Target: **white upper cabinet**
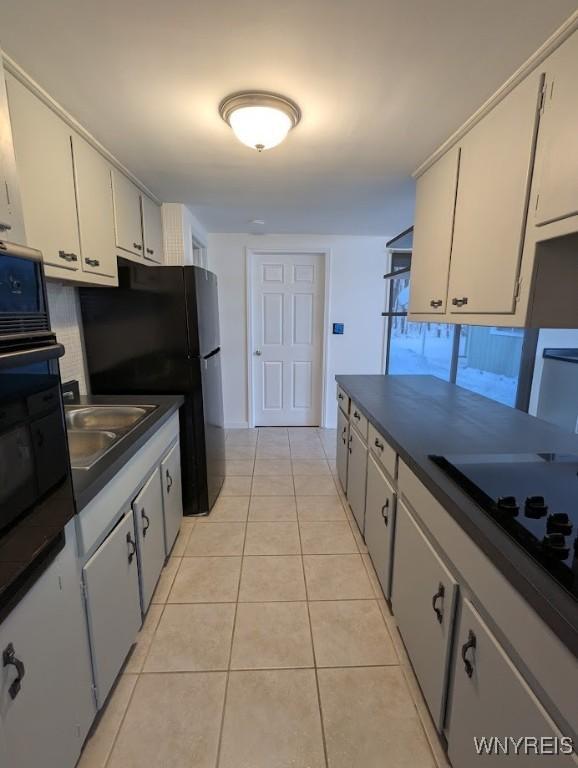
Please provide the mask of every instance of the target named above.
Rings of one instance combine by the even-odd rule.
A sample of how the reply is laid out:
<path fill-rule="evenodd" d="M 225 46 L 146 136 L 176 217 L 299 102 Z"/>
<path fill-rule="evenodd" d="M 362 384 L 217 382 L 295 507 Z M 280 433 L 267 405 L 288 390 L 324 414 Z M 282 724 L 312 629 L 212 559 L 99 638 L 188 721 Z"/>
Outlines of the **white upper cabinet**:
<path fill-rule="evenodd" d="M 45 264 L 56 266 L 64 270 L 80 270 L 80 248 L 71 147 L 71 133 L 67 125 L 48 107 L 10 74 L 6 79 L 13 135 L 28 246 L 41 250 Z"/>
<path fill-rule="evenodd" d="M 141 210 L 140 191 L 133 182 L 116 169 L 111 169 L 114 205 L 116 239 L 116 243 L 119 248 L 135 256 L 142 258 L 144 253 Z"/>
<path fill-rule="evenodd" d="M 539 134 L 536 166 L 537 178 L 537 193 L 535 201 L 535 223 L 540 226 L 558 220 L 578 215 L 578 104 L 577 90 L 578 74 L 578 32 L 575 32 L 555 53 L 547 63 L 543 110 Z"/>
<path fill-rule="evenodd" d="M 83 271 L 114 277 L 117 274 L 113 203 L 109 165 L 103 157 L 80 136 L 73 134 L 72 141 L 76 187 L 81 250 Z"/>
<path fill-rule="evenodd" d="M 411 274 L 410 313 L 444 313 L 446 309 L 446 302 L 450 261 L 460 151 L 458 147 L 454 147 L 419 178 L 417 182 L 414 239 Z"/>
<path fill-rule="evenodd" d="M 18 243 L 25 243 L 25 235 L 14 151 L 11 125 L 1 55 L 0 50 L 0 237 Z"/>
<path fill-rule="evenodd" d="M 462 140 L 448 296 L 449 312 L 454 313 L 514 313 L 515 302 L 526 220 L 541 83 L 540 75 L 535 73 L 528 77 L 478 123 Z"/>
<path fill-rule="evenodd" d="M 160 206 L 143 194 L 141 195 L 142 207 L 142 222 L 144 241 L 144 253 L 145 259 L 161 264 L 164 260 L 162 219 Z"/>

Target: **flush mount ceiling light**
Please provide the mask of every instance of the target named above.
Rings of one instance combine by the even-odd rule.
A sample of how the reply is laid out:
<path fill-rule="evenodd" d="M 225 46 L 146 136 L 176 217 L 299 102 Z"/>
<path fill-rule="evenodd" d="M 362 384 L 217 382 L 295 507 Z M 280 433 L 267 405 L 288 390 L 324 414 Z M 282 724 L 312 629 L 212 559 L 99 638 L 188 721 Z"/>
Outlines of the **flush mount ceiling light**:
<path fill-rule="evenodd" d="M 239 140 L 244 144 L 260 152 L 278 145 L 285 139 L 289 131 L 297 125 L 301 117 L 300 109 L 294 102 L 287 98 L 276 94 L 258 91 L 247 91 L 228 96 L 221 103 L 219 109 L 220 114 L 224 121 L 228 123 Z"/>

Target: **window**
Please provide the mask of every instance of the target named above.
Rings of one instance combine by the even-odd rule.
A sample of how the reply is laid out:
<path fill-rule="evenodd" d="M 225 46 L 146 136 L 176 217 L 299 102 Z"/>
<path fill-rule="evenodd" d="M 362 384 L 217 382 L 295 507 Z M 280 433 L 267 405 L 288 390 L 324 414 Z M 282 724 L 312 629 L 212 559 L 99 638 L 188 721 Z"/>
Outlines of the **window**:
<path fill-rule="evenodd" d="M 411 374 L 432 375 L 451 382 L 507 405 L 524 410 L 528 408 L 537 337 L 537 332 L 505 327 L 492 327 L 421 322 L 416 324 L 407 319 L 410 280 L 411 254 L 407 252 L 392 252 L 391 271 L 385 277 L 388 282 L 387 312 L 382 313 L 388 318 L 386 374 Z"/>

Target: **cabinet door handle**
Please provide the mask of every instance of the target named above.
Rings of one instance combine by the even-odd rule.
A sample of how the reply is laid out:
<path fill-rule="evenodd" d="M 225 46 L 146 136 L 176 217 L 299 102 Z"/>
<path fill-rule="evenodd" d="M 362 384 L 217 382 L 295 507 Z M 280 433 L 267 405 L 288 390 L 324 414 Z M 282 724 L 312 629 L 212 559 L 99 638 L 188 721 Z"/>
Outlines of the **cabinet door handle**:
<path fill-rule="evenodd" d="M 8 231 L 12 229 L 12 225 L 9 224 L 4 222 L 0 222 L 0 232 L 3 232 Z"/>
<path fill-rule="evenodd" d="M 356 411 L 358 410 L 354 411 L 353 416 L 358 420 L 360 420 L 361 417 L 358 411 Z"/>
<path fill-rule="evenodd" d="M 14 700 L 20 691 L 22 680 L 25 675 L 25 668 L 23 662 L 16 657 L 14 647 L 12 643 L 11 643 L 3 650 L 3 667 L 14 666 L 18 675 L 11 684 L 9 688 L 9 694 L 12 700 Z"/>
<path fill-rule="evenodd" d="M 343 399 L 343 395 L 340 391 L 340 393 L 338 393 L 338 398 L 339 400 L 343 400 L 344 398 Z"/>
<path fill-rule="evenodd" d="M 146 248 L 147 255 L 148 254 L 153 255 L 154 253 L 154 249 L 148 248 Z"/>
<path fill-rule="evenodd" d="M 173 479 L 168 469 L 166 469 L 166 481 L 167 481 L 166 486 L 167 494 L 168 492 L 169 494 L 173 484 Z"/>
<path fill-rule="evenodd" d="M 136 543 L 132 538 L 130 532 L 126 536 L 126 541 L 129 546 L 128 561 L 130 565 L 134 558 L 136 551 Z"/>
<path fill-rule="evenodd" d="M 85 263 L 90 266 L 94 267 L 98 267 L 100 265 L 100 261 L 97 259 L 93 259 L 86 257 L 85 259 Z"/>
<path fill-rule="evenodd" d="M 442 306 L 443 302 L 441 299 L 432 299 L 430 302 L 430 306 L 434 308 L 438 308 Z"/>
<path fill-rule="evenodd" d="M 388 513 L 390 502 L 388 498 L 382 507 L 381 512 L 382 518 L 383 516 L 384 523 L 387 527 L 389 521 L 389 517 Z"/>
<path fill-rule="evenodd" d="M 375 447 L 382 451 L 384 450 L 384 445 L 376 436 L 374 443 Z"/>
<path fill-rule="evenodd" d="M 137 250 L 142 251 L 142 245 L 135 242 L 133 242 L 133 247 Z"/>
<path fill-rule="evenodd" d="M 350 434 L 348 441 L 348 448 L 349 454 L 352 454 L 352 446 L 351 448 L 353 438 Z"/>
<path fill-rule="evenodd" d="M 453 298 L 452 301 L 452 305 L 460 307 L 465 305 L 468 304 L 468 297 L 465 297 L 461 298 Z"/>
<path fill-rule="evenodd" d="M 465 670 L 468 677 L 472 677 L 474 668 L 473 663 L 469 660 L 467 655 L 468 651 L 476 649 L 477 642 L 476 637 L 473 631 L 469 630 L 467 642 L 462 646 L 461 653 L 461 657 L 464 664 Z"/>
<path fill-rule="evenodd" d="M 59 250 L 58 255 L 60 258 L 68 262 L 74 262 L 78 261 L 78 255 L 74 253 L 70 252 L 66 252 L 63 250 Z"/>
<path fill-rule="evenodd" d="M 146 513 L 145 509 L 143 508 L 141 512 L 141 517 L 143 521 L 143 538 L 146 537 L 147 532 L 150 526 L 150 520 Z"/>
<path fill-rule="evenodd" d="M 433 595 L 432 600 L 432 606 L 435 613 L 437 617 L 438 622 L 441 624 L 443 620 L 443 615 L 444 611 L 443 602 L 445 594 L 445 589 L 444 585 L 440 582 L 438 587 L 438 591 Z M 438 607 L 437 602 L 440 601 L 441 605 Z"/>

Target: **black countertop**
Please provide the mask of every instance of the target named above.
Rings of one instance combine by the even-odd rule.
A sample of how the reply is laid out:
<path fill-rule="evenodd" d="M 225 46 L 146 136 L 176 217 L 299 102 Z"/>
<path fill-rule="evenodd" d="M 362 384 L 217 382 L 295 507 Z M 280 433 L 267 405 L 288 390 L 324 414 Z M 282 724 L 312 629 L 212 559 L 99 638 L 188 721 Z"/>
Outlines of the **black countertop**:
<path fill-rule="evenodd" d="M 123 467 L 127 462 L 179 408 L 185 400 L 181 395 L 170 396 L 156 395 L 147 396 L 129 395 L 112 395 L 110 396 L 82 396 L 73 400 L 67 399 L 65 405 L 155 405 L 155 409 L 139 424 L 114 445 L 108 452 L 89 469 L 72 469 L 72 478 L 77 511 L 81 511 Z"/>
<path fill-rule="evenodd" d="M 578 604 L 570 594 L 559 585 L 497 525 L 438 467 L 428 458 L 428 454 L 546 452 L 578 453 L 578 438 L 553 425 L 433 377 L 421 376 L 340 375 L 335 379 L 368 419 L 383 435 L 421 481 L 574 654 L 578 657 Z"/>

